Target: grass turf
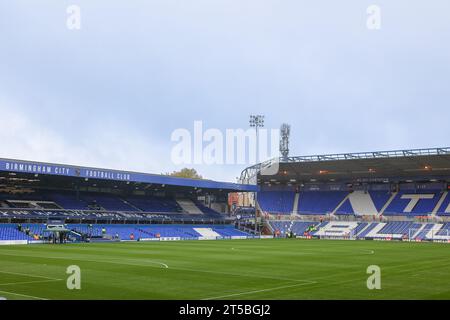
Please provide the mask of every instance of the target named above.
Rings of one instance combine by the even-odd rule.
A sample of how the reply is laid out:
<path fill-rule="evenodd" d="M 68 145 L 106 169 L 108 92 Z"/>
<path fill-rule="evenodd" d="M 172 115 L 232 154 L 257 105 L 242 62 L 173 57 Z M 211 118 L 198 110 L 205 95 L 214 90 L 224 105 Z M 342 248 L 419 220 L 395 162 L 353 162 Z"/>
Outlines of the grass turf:
<path fill-rule="evenodd" d="M 0 246 L 0 296 L 9 299 L 450 299 L 450 248 L 447 244 L 391 242 L 271 239 L 267 240 L 239 240 L 217 241 L 143 242 L 52 245 Z M 66 286 L 66 270 L 69 265 L 78 265 L 81 269 L 81 290 L 68 290 Z M 381 269 L 381 290 L 367 290 L 366 281 L 369 276 L 366 272 L 368 265 L 378 265 Z"/>

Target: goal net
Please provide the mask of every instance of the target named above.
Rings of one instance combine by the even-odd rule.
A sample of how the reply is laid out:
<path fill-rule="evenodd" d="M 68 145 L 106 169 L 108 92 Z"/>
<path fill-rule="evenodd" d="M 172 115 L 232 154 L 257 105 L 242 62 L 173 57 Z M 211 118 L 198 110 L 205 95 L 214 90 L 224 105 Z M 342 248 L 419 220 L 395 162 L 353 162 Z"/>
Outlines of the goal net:
<path fill-rule="evenodd" d="M 408 239 L 411 241 L 420 241 L 424 240 L 435 241 L 450 241 L 450 230 L 448 229 L 434 230 L 427 228 L 420 229 L 414 228 L 410 229 L 409 230 L 408 235 Z"/>

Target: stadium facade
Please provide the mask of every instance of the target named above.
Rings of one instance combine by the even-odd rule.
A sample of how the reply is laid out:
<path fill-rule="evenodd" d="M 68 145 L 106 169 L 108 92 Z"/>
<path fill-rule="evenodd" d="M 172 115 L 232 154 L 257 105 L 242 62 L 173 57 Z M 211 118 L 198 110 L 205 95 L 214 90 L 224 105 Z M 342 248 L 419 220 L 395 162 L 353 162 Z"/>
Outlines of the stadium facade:
<path fill-rule="evenodd" d="M 143 173 L 6 159 L 0 159 L 0 240 L 1 244 L 82 241 L 143 241 L 286 237 L 376 240 L 398 240 L 450 242 L 450 148 L 425 149 L 277 158 L 243 170 L 240 183 L 230 183 L 207 180 L 188 179 Z M 278 173 L 267 175 L 265 169 L 276 164 Z"/>

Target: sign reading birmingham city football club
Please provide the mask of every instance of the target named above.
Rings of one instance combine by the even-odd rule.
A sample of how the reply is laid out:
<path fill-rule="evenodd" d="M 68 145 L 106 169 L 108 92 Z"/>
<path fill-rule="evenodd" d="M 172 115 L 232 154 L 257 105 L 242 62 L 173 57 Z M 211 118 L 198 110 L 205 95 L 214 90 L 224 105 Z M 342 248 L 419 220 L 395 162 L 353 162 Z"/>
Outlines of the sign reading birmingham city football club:
<path fill-rule="evenodd" d="M 6 172 L 23 173 L 49 175 L 53 175 L 82 178 L 131 182 L 150 183 L 165 185 L 176 185 L 203 188 L 226 189 L 238 191 L 254 191 L 258 188 L 253 185 L 243 185 L 225 182 L 221 182 L 206 180 L 187 179 L 162 175 L 149 174 L 114 170 L 91 168 L 66 165 L 51 164 L 35 162 L 4 159 L 0 159 L 0 171 Z"/>
<path fill-rule="evenodd" d="M 20 172 L 38 174 L 72 176 L 88 178 L 93 178 L 113 180 L 130 181 L 132 176 L 129 173 L 117 171 L 86 168 L 77 168 L 69 166 L 39 163 L 16 161 L 8 161 L 0 160 L 0 170 L 3 171 Z"/>

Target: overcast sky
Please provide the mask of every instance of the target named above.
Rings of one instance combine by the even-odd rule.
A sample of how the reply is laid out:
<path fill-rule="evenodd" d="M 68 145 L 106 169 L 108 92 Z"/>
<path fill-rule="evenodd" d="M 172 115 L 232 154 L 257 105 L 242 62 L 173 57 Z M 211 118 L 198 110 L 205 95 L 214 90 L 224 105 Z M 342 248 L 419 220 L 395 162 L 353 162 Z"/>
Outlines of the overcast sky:
<path fill-rule="evenodd" d="M 344 0 L 340 1 L 260 0 L 149 0 L 120 1 L 106 0 L 39 1 L 0 0 L 0 157 L 52 162 L 159 173 L 180 169 L 171 160 L 171 133 L 178 128 L 193 129 L 194 120 L 202 120 L 206 128 L 247 128 L 249 113 L 260 113 L 266 115 L 266 128 L 278 128 L 283 121 L 292 125 L 291 155 L 298 155 L 450 146 L 450 0 Z M 206 178 L 234 181 L 245 166 L 192 165 Z M 376 3 L 381 9 L 381 30 L 368 30 L 366 7 Z M 81 10 L 81 30 L 69 30 L 66 25 L 68 5 L 78 5 Z"/>

